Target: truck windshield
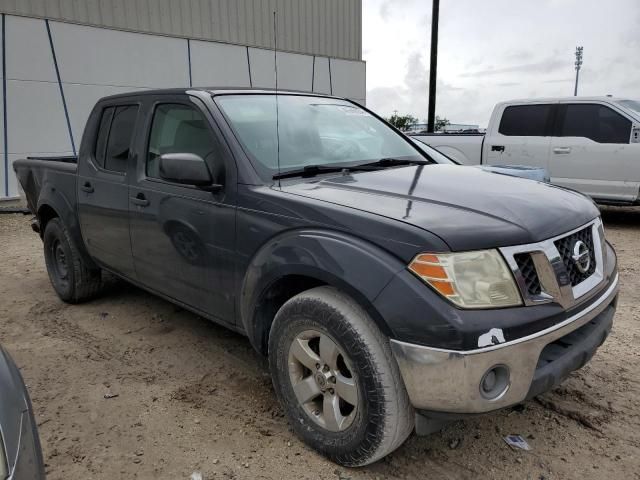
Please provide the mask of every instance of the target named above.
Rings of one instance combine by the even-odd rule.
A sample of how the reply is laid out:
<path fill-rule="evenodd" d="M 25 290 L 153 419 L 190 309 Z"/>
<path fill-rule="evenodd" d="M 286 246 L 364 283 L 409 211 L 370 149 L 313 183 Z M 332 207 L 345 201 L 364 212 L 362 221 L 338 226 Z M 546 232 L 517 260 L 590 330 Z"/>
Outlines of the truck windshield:
<path fill-rule="evenodd" d="M 295 95 L 277 95 L 269 94 L 253 95 L 222 95 L 215 98 L 247 154 L 260 174 L 270 178 L 276 173 L 311 166 L 352 166 L 388 158 L 403 160 L 425 160 L 423 156 L 404 138 L 368 112 L 347 101 L 330 98 Z"/>
<path fill-rule="evenodd" d="M 625 107 L 629 110 L 631 110 L 633 114 L 640 119 L 640 101 L 632 100 L 620 100 L 619 103 L 620 104 L 624 107 Z"/>

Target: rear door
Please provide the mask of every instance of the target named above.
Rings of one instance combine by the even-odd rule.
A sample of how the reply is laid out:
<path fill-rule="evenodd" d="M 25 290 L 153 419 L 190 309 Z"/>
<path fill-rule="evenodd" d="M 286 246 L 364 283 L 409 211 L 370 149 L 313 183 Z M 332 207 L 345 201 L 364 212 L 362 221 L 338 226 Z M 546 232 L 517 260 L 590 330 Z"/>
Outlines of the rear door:
<path fill-rule="evenodd" d="M 597 199 L 604 199 L 618 201 L 634 201 L 637 197 L 640 184 L 640 149 L 637 144 L 630 144 L 632 126 L 632 122 L 612 106 L 596 102 L 577 102 L 560 105 L 551 145 L 550 172 L 552 182 L 560 185 L 578 190 Z"/>
<path fill-rule="evenodd" d="M 140 159 L 130 186 L 129 204 L 131 227 L 131 242 L 138 281 L 146 286 L 227 323 L 234 323 L 234 301 L 233 288 L 235 232 L 235 166 L 224 150 L 206 109 L 199 100 L 192 100 L 186 95 L 163 95 L 149 98 L 149 103 L 145 105 L 146 127 L 139 146 Z M 225 186 L 214 193 L 195 186 L 175 183 L 162 179 L 159 173 L 159 157 L 166 153 L 193 153 L 204 159 L 215 182 Z"/>
<path fill-rule="evenodd" d="M 92 115 L 86 129 L 94 134 L 83 139 L 78 168 L 78 213 L 83 239 L 90 255 L 103 266 L 122 275 L 133 278 L 134 274 L 131 246 L 129 238 L 128 187 L 128 166 L 134 159 L 131 148 L 135 133 L 139 108 L 139 104 L 134 102 L 121 101 L 116 103 L 104 104 L 97 107 L 97 114 Z"/>
<path fill-rule="evenodd" d="M 521 165 L 548 168 L 548 163 L 551 131 L 555 104 L 533 104 L 507 105 L 502 112 L 497 128 L 494 123 L 493 130 L 486 135 L 484 142 L 484 164 L 493 165 Z"/>

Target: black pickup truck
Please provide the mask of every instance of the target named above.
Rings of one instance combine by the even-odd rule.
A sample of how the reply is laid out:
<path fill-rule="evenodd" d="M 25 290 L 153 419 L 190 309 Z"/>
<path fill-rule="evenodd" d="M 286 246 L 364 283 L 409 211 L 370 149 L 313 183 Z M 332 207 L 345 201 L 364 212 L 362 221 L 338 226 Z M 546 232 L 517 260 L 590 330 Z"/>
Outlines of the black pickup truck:
<path fill-rule="evenodd" d="M 598 208 L 584 195 L 546 184 L 456 165 L 438 164 L 413 142 L 371 112 L 347 100 L 319 95 L 258 90 L 182 89 L 119 95 L 99 100 L 88 120 L 77 159 L 21 159 L 13 164 L 34 216 L 33 229 L 42 236 L 49 278 L 61 299 L 75 304 L 100 293 L 102 271 L 107 271 L 203 316 L 245 334 L 256 349 L 268 357 L 275 390 L 294 430 L 305 442 L 342 465 L 357 466 L 374 462 L 400 446 L 418 423 L 423 432 L 444 419 L 486 412 L 521 402 L 551 388 L 589 360 L 611 329 L 619 289 L 615 253 L 605 238 Z"/>

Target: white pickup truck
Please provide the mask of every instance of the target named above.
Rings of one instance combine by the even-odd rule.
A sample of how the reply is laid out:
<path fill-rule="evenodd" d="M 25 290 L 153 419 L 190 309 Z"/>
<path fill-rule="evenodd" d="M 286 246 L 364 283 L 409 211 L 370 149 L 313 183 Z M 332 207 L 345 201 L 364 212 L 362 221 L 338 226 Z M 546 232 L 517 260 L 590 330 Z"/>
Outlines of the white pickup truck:
<path fill-rule="evenodd" d="M 511 165 L 524 165 L 544 168 L 550 173 L 551 183 L 581 191 L 603 204 L 640 205 L 640 101 L 608 97 L 575 97 L 519 100 L 498 103 L 492 114 L 486 134 L 444 134 L 416 135 L 415 138 L 435 148 L 462 164 Z"/>

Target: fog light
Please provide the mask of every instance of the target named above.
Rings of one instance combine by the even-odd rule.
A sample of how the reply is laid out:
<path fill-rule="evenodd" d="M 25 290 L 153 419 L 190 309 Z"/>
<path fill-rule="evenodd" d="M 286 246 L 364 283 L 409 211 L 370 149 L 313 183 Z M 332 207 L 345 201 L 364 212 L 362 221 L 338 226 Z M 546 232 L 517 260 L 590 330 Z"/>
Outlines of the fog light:
<path fill-rule="evenodd" d="M 489 400 L 493 400 L 496 399 L 504 394 L 508 388 L 509 384 L 509 368 L 503 365 L 498 365 L 489 369 L 482 378 L 480 384 L 480 392 L 483 397 Z"/>

